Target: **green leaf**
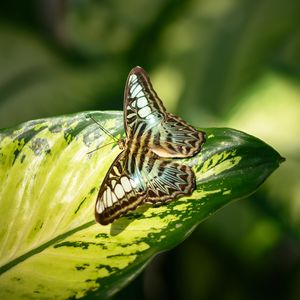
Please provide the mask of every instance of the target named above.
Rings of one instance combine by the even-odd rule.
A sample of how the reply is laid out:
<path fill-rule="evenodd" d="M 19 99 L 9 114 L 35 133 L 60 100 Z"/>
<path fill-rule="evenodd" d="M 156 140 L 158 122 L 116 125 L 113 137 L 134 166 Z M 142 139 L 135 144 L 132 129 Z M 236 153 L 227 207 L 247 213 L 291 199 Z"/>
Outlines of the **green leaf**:
<path fill-rule="evenodd" d="M 115 143 L 88 154 L 88 152 L 111 141 L 88 116 L 89 113 L 80 113 L 75 115 L 30 121 L 13 128 L 0 131 L 0 180 L 1 184 L 0 197 L 1 216 L 0 237 L 1 258 L 0 269 L 0 299 L 55 299 L 80 298 L 89 295 L 105 298 L 112 295 L 137 276 L 154 255 L 177 245 L 185 239 L 200 222 L 232 200 L 244 197 L 255 191 L 260 184 L 276 169 L 283 160 L 276 151 L 257 138 L 232 129 L 213 128 L 205 129 L 207 140 L 200 154 L 190 159 L 179 160 L 194 166 L 197 179 L 197 188 L 190 197 L 184 197 L 159 207 L 145 205 L 123 217 L 108 226 L 102 226 L 94 222 L 94 206 L 98 190 L 103 178 L 111 163 L 120 151 Z M 118 112 L 90 112 L 108 130 L 119 138 L 123 133 L 123 123 L 122 114 Z"/>

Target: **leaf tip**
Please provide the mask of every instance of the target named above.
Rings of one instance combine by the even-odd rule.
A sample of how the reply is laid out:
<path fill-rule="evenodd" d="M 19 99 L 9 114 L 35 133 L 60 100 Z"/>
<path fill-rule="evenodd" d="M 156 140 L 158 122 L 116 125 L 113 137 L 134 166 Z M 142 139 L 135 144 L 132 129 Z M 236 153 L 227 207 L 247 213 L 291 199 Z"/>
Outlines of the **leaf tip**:
<path fill-rule="evenodd" d="M 286 158 L 282 157 L 281 155 L 278 160 L 279 161 L 279 165 L 280 164 L 286 161 Z"/>

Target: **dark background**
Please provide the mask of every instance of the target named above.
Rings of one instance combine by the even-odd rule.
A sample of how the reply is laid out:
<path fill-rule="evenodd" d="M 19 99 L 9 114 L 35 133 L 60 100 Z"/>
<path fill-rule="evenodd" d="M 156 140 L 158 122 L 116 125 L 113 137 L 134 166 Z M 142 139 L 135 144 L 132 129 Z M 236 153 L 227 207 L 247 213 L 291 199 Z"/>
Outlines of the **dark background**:
<path fill-rule="evenodd" d="M 300 299 L 300 293 L 300 101 L 300 0 L 204 0 L 200 1 L 158 0 L 103 1 L 81 0 L 64 1 L 58 0 L 13 0 L 0 3 L 0 127 L 8 127 L 27 120 L 88 110 L 121 110 L 123 106 L 123 91 L 126 78 L 130 69 L 137 65 L 144 67 L 149 73 L 156 89 L 169 111 L 175 113 L 194 125 L 201 127 L 227 126 L 242 130 L 261 138 L 277 149 L 287 160 L 253 196 L 230 205 L 200 225 L 186 241 L 176 248 L 156 257 L 136 280 L 114 297 L 115 300 L 132 299 L 158 300 L 163 299 Z"/>

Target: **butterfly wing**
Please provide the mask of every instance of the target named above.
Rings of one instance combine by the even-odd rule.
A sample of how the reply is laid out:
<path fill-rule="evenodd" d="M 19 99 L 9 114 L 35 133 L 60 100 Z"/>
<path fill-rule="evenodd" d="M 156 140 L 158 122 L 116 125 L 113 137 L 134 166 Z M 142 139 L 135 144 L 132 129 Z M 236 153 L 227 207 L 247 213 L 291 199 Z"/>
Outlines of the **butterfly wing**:
<path fill-rule="evenodd" d="M 189 167 L 160 157 L 150 151 L 141 155 L 145 158 L 141 162 L 136 160 L 136 156 L 127 149 L 116 158 L 106 176 L 100 189 L 97 199 L 95 210 L 96 220 L 101 224 L 105 225 L 111 223 L 122 215 L 126 214 L 129 210 L 133 210 L 144 203 L 163 203 L 178 197 L 191 194 L 195 187 L 195 178 L 193 172 Z"/>
<path fill-rule="evenodd" d="M 95 217 L 98 222 L 103 225 L 109 224 L 119 217 L 127 212 L 127 211 L 132 210 L 142 203 L 145 197 L 145 186 L 143 182 L 139 181 L 139 177 L 135 177 L 128 169 L 128 161 L 130 157 L 129 151 L 125 150 L 119 154 L 112 164 L 103 181 L 98 194 L 95 207 Z"/>
<path fill-rule="evenodd" d="M 129 138 L 135 134 L 138 128 L 138 124 L 144 123 L 146 126 L 145 130 L 148 130 L 160 124 L 162 120 L 166 118 L 166 111 L 161 100 L 159 98 L 153 88 L 149 78 L 146 72 L 140 67 L 135 67 L 129 73 L 125 87 L 124 98 L 124 124 L 127 137 Z"/>
<path fill-rule="evenodd" d="M 179 164 L 169 159 L 162 158 L 151 151 L 148 152 L 143 163 L 140 167 L 140 172 L 147 187 L 146 196 L 143 201 L 145 203 L 151 203 L 155 204 L 164 203 L 179 197 L 190 195 L 196 186 L 195 180 L 195 176 L 191 168 L 185 165 Z"/>
<path fill-rule="evenodd" d="M 171 157 L 178 158 L 191 157 L 198 153 L 201 149 L 202 145 L 205 141 L 205 133 L 201 131 L 198 131 L 180 118 L 169 113 L 167 113 L 166 119 L 161 123 L 159 127 L 153 128 L 152 133 L 153 137 L 149 146 L 153 152 L 162 157 Z"/>
<path fill-rule="evenodd" d="M 204 132 L 198 131 L 190 125 L 181 119 L 167 112 L 152 86 L 149 78 L 146 72 L 141 67 L 135 67 L 129 74 L 125 88 L 124 103 L 124 121 L 126 134 L 128 139 L 136 139 L 144 135 L 147 131 L 151 131 L 151 135 L 147 146 L 151 149 L 158 155 L 162 157 L 191 157 L 200 151 L 201 147 L 205 140 L 205 136 Z"/>

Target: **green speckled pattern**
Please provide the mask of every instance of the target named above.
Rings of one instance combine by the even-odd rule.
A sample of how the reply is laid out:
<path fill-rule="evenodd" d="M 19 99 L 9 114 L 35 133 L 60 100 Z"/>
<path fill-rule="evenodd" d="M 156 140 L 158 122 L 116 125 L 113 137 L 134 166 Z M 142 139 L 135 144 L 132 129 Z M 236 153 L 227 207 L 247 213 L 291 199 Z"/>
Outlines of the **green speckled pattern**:
<path fill-rule="evenodd" d="M 207 140 L 200 154 L 190 159 L 181 160 L 193 167 L 197 178 L 197 188 L 190 197 L 185 197 L 162 206 L 156 207 L 145 205 L 107 226 L 96 224 L 94 220 L 94 207 L 99 187 L 110 165 L 120 151 L 116 144 L 104 147 L 90 154 L 88 152 L 111 141 L 87 115 L 92 114 L 108 130 L 117 137 L 123 136 L 123 121 L 121 112 L 85 112 L 74 115 L 31 121 L 10 129 L 0 130 L 0 207 L 2 215 L 0 222 L 0 299 L 57 299 L 80 298 L 93 295 L 104 298 L 112 295 L 132 280 L 155 254 L 175 246 L 186 238 L 198 224 L 221 207 L 233 200 L 250 194 L 278 167 L 282 159 L 276 151 L 261 141 L 244 133 L 230 129 L 203 129 L 207 134 Z"/>

